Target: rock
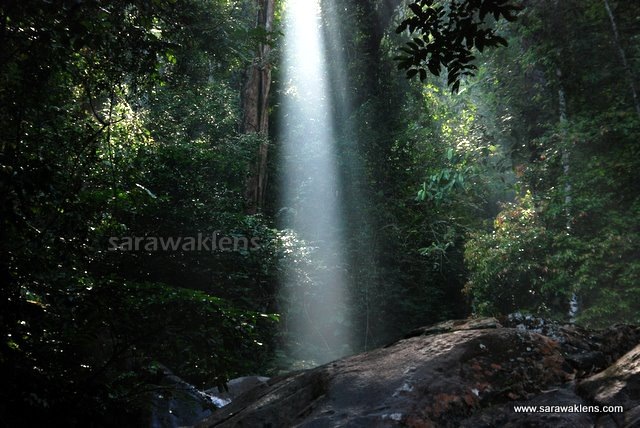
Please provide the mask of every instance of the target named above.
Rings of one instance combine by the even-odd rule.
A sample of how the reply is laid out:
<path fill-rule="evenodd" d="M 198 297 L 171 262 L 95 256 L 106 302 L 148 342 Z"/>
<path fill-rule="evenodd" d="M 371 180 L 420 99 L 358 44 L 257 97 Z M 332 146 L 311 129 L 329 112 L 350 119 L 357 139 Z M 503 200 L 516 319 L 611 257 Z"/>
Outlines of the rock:
<path fill-rule="evenodd" d="M 608 415 L 608 419 L 614 420 L 617 426 L 640 426 L 640 345 L 638 345 L 605 370 L 580 382 L 578 386 L 578 391 L 592 402 L 601 406 L 623 406 L 625 413 Z"/>
<path fill-rule="evenodd" d="M 591 427 L 593 423 L 591 416 L 586 413 L 537 413 L 531 412 L 515 413 L 514 406 L 563 406 L 586 405 L 588 404 L 571 389 L 558 389 L 558 390 L 542 393 L 527 401 L 519 401 L 495 405 L 477 413 L 463 422 L 460 428 L 499 427 L 517 428 L 524 427 L 536 427 L 545 428 L 549 427 L 562 428 Z"/>
<path fill-rule="evenodd" d="M 158 373 L 160 380 L 157 391 L 151 393 L 150 400 L 150 409 L 148 417 L 150 428 L 174 428 L 194 425 L 212 414 L 214 410 L 229 404 L 234 399 L 259 386 L 267 387 L 268 377 L 254 376 L 249 376 L 232 379 L 228 381 L 226 391 L 221 392 L 216 388 L 202 391 L 178 377 L 165 366 L 159 364 Z"/>
<path fill-rule="evenodd" d="M 413 337 L 436 334 L 455 331 L 466 330 L 493 329 L 503 327 L 496 318 L 478 318 L 480 319 L 458 320 L 449 320 L 429 326 L 420 328 L 413 330 L 402 338 L 407 339 Z"/>
<path fill-rule="evenodd" d="M 440 427 L 574 427 L 591 426 L 607 420 L 586 412 L 544 413 L 529 412 L 516 413 L 513 406 L 588 406 L 600 397 L 595 391 L 607 384 L 604 379 L 593 377 L 579 383 L 582 388 L 575 390 L 576 383 L 614 361 L 640 341 L 637 327 L 619 326 L 600 332 L 524 319 L 535 328 L 504 325 L 492 318 L 452 321 L 413 331 L 407 338 L 380 349 L 342 359 L 311 370 L 294 373 L 262 382 L 204 420 L 196 427 L 378 427 L 405 426 L 417 428 Z M 621 420 L 625 423 L 637 422 L 640 402 L 632 374 L 622 371 L 621 361 L 610 368 L 617 377 L 626 376 L 630 380 L 619 398 L 629 405 Z M 626 354 L 628 368 L 635 354 Z"/>
<path fill-rule="evenodd" d="M 218 388 L 201 391 L 178 377 L 164 366 L 160 366 L 162 378 L 159 386 L 161 391 L 152 393 L 151 402 L 151 413 L 149 427 L 154 428 L 173 428 L 193 425 L 211 415 L 213 411 L 228 404 L 249 391 L 260 386 L 267 387 L 268 377 L 254 376 L 249 376 L 232 379 L 227 382 L 227 390 L 219 393 Z"/>
<path fill-rule="evenodd" d="M 506 327 L 512 327 L 522 331 L 528 331 L 538 333 L 557 341 L 561 348 L 567 362 L 578 371 L 577 375 L 581 377 L 601 371 L 610 365 L 629 349 L 629 344 L 634 344 L 640 342 L 640 328 L 626 325 L 618 325 L 599 331 L 588 330 L 575 325 L 563 325 L 556 322 L 550 322 L 540 318 L 519 313 L 513 313 L 500 322 Z"/>
<path fill-rule="evenodd" d="M 214 388 L 204 391 L 211 397 L 215 404 L 219 407 L 226 405 L 243 394 L 259 386 L 266 386 L 267 382 L 270 378 L 269 377 L 255 376 L 246 376 L 232 379 L 227 382 L 225 391 L 220 391 L 219 388 Z"/>
<path fill-rule="evenodd" d="M 172 428 L 192 425 L 209 416 L 218 406 L 214 405 L 210 396 L 186 382 L 171 372 L 168 368 L 160 366 L 162 378 L 158 387 L 158 391 L 151 393 L 151 406 L 149 420 L 149 428 Z"/>

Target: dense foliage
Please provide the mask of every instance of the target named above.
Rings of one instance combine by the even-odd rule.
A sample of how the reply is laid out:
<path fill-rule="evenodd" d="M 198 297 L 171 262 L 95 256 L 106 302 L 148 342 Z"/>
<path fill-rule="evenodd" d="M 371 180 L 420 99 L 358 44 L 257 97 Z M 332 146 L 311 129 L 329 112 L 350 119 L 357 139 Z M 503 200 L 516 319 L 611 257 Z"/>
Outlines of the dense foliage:
<path fill-rule="evenodd" d="M 619 52 L 627 52 L 631 62 L 636 60 L 639 7 L 627 2 L 613 3 L 615 15 L 609 17 L 604 2 L 573 2 L 531 1 L 520 18 L 520 25 L 513 28 L 511 38 L 517 51 L 498 53 L 487 65 L 490 79 L 501 83 L 491 86 L 498 91 L 492 101 L 502 112 L 518 179 L 518 196 L 496 217 L 492 232 L 475 232 L 465 251 L 471 272 L 467 289 L 474 298 L 476 310 L 481 313 L 503 313 L 519 309 L 537 311 L 565 318 L 569 310 L 569 301 L 575 292 L 580 309 L 576 315 L 580 323 L 605 325 L 613 321 L 639 323 L 637 274 L 640 267 L 640 249 L 637 244 L 639 188 L 632 178 L 638 166 L 637 145 L 640 117 L 635 110 L 633 92 L 636 76 L 627 74 Z"/>
<path fill-rule="evenodd" d="M 74 425 L 131 425 L 131 419 L 142 413 L 159 378 L 159 361 L 198 386 L 216 386 L 235 374 L 253 371 L 263 364 L 258 336 L 265 338 L 267 320 L 259 314 L 273 310 L 269 279 L 274 273 L 273 234 L 259 216 L 244 215 L 242 194 L 246 169 L 258 140 L 236 132 L 239 110 L 237 97 L 242 71 L 253 47 L 246 37 L 253 30 L 249 11 L 239 4 L 215 1 L 131 1 L 105 2 L 2 2 L 0 121 L 2 144 L 0 188 L 2 195 L 0 237 L 1 300 L 2 424 L 28 426 L 48 414 Z M 226 236 L 256 238 L 263 242 L 258 251 L 148 251 L 113 251 L 109 237 L 181 237 L 215 233 Z"/>

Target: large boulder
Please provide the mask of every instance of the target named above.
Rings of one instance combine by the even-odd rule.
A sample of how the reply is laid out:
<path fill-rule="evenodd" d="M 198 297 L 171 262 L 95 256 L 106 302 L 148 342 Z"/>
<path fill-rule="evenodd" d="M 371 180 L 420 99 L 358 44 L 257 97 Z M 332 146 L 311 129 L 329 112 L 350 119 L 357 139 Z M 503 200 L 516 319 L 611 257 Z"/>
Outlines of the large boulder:
<path fill-rule="evenodd" d="M 595 332 L 568 326 L 549 326 L 547 332 L 518 325 L 506 328 L 494 318 L 474 320 L 450 321 L 411 332 L 406 338 L 383 348 L 342 359 L 314 369 L 271 379 L 242 394 L 227 406 L 216 411 L 196 427 L 369 427 L 406 426 L 418 428 L 435 427 L 522 427 L 573 427 L 592 426 L 600 416 L 584 412 L 553 412 L 537 413 L 529 409 L 517 414 L 513 406 L 541 406 L 545 409 L 561 410 L 553 406 L 589 406 L 598 398 L 585 380 L 577 390 L 575 386 L 579 380 L 605 368 L 640 341 L 640 329 L 627 326 L 619 326 L 603 332 Z M 640 399 L 632 386 L 627 386 L 625 398 L 629 412 L 636 412 Z M 630 421 L 634 415 L 622 415 L 621 421 Z M 625 379 L 638 383 L 630 373 Z"/>
<path fill-rule="evenodd" d="M 598 426 L 640 427 L 640 345 L 638 345 L 607 369 L 580 382 L 577 389 L 582 395 L 589 397 L 590 401 L 600 406 L 621 406 L 625 409 L 625 413 L 614 413 L 598 418 Z"/>

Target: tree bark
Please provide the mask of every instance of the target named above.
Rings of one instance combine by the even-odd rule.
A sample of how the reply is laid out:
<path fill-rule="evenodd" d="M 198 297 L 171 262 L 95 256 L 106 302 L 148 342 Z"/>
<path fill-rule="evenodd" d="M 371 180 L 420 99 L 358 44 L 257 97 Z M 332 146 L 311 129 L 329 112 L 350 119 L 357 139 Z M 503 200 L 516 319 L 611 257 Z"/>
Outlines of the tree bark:
<path fill-rule="evenodd" d="M 566 219 L 566 228 L 569 232 L 571 228 L 571 192 L 572 188 L 571 183 L 569 180 L 570 166 L 570 155 L 571 155 L 569 147 L 567 146 L 568 142 L 564 141 L 565 146 L 563 146 L 561 160 L 563 170 L 563 174 L 566 181 L 564 189 L 564 204 Z M 559 105 L 559 119 L 562 130 L 563 140 L 566 140 L 566 131 L 564 128 L 567 123 L 567 109 L 566 94 L 562 80 L 562 73 L 559 67 L 556 71 L 559 83 L 558 95 Z"/>
<path fill-rule="evenodd" d="M 247 211 L 252 214 L 258 212 L 263 205 L 267 182 L 267 173 L 269 118 L 268 111 L 271 82 L 271 70 L 270 57 L 271 47 L 267 41 L 259 45 L 256 57 L 247 71 L 247 77 L 242 96 L 243 119 L 241 129 L 242 133 L 256 133 L 264 137 L 259 146 L 256 160 L 252 166 L 246 187 Z M 269 34 L 273 30 L 274 8 L 274 0 L 256 0 L 258 5 L 257 27 Z"/>
<path fill-rule="evenodd" d="M 616 21 L 608 0 L 604 0 L 604 5 L 611 23 L 614 41 L 617 50 L 622 62 L 629 84 L 634 104 L 638 117 L 640 117 L 640 101 L 638 97 L 634 76 L 630 66 L 628 62 L 626 54 L 621 44 L 620 35 Z"/>
<path fill-rule="evenodd" d="M 562 73 L 559 67 L 556 70 L 559 85 L 558 92 L 559 114 L 559 121 L 562 128 L 562 132 L 564 147 L 562 148 L 561 163 L 565 180 L 564 193 L 564 205 L 566 220 L 566 230 L 568 234 L 571 230 L 572 226 L 572 220 L 571 205 L 572 199 L 571 195 L 572 189 L 571 181 L 569 180 L 570 166 L 570 157 L 571 153 L 567 143 L 566 127 L 568 120 L 566 94 L 563 82 Z M 568 316 L 571 323 L 574 323 L 577 315 L 580 309 L 579 304 L 579 300 L 576 289 L 574 289 L 568 302 L 569 308 Z"/>

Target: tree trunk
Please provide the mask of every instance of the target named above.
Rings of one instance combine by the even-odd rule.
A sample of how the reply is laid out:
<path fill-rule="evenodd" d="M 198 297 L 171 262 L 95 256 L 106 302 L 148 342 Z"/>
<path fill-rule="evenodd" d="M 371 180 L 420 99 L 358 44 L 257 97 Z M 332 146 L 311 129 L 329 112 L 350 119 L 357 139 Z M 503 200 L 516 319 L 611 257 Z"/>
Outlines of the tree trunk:
<path fill-rule="evenodd" d="M 559 83 L 558 95 L 559 103 L 559 121 L 562 128 L 563 141 L 565 145 L 562 150 L 562 155 L 561 160 L 565 181 L 564 194 L 564 204 L 566 219 L 566 228 L 568 232 L 571 228 L 571 192 L 572 188 L 571 183 L 569 180 L 570 164 L 570 151 L 566 137 L 566 131 L 564 128 L 567 123 L 567 109 L 566 94 L 562 80 L 562 73 L 559 67 L 556 71 Z"/>
<path fill-rule="evenodd" d="M 563 82 L 561 69 L 557 67 L 556 72 L 558 79 L 559 87 L 558 91 L 559 117 L 564 146 L 562 149 L 561 163 L 565 180 L 564 193 L 564 204 L 566 220 L 566 230 L 568 234 L 571 230 L 572 224 L 571 205 L 572 199 L 571 195 L 572 187 L 569 179 L 570 167 L 570 149 L 567 142 L 566 127 L 568 120 L 566 94 Z M 574 289 L 568 302 L 569 308 L 569 321 L 574 323 L 579 310 L 579 300 L 576 290 Z"/>
<path fill-rule="evenodd" d="M 634 76 L 630 66 L 629 65 L 626 54 L 622 46 L 616 21 L 608 0 L 604 0 L 604 5 L 611 23 L 614 41 L 615 46 L 621 59 L 629 84 L 634 104 L 638 117 L 640 117 L 640 101 L 638 97 Z"/>
<path fill-rule="evenodd" d="M 264 136 L 258 149 L 257 158 L 251 169 L 246 188 L 247 209 L 249 213 L 257 213 L 263 205 L 267 181 L 268 137 L 268 129 L 269 121 L 268 110 L 271 81 L 271 69 L 270 58 L 271 46 L 266 42 L 259 45 L 256 57 L 247 72 L 247 77 L 242 96 L 243 118 L 241 131 L 245 133 L 256 133 Z M 263 30 L 268 34 L 272 31 L 274 15 L 274 0 L 256 0 L 258 5 L 257 27 Z"/>

